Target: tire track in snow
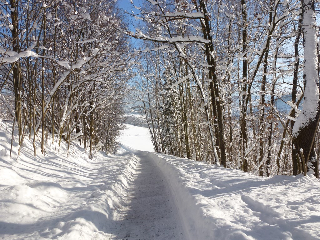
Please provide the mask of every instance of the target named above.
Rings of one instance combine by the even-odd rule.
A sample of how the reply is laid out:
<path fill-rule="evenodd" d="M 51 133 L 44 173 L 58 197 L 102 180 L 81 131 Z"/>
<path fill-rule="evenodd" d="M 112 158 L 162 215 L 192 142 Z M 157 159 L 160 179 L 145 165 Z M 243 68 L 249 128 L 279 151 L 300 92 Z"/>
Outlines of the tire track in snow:
<path fill-rule="evenodd" d="M 136 154 L 139 159 L 134 175 L 134 179 L 128 189 L 128 198 L 122 210 L 123 212 L 118 214 L 118 223 L 119 225 L 117 237 L 114 239 L 126 239 L 130 240 L 137 239 L 149 239 L 168 240 L 172 239 L 177 240 L 184 239 L 183 231 L 180 223 L 178 211 L 171 195 L 169 187 L 161 171 L 154 162 L 154 160 L 149 157 L 147 152 L 137 152 Z"/>

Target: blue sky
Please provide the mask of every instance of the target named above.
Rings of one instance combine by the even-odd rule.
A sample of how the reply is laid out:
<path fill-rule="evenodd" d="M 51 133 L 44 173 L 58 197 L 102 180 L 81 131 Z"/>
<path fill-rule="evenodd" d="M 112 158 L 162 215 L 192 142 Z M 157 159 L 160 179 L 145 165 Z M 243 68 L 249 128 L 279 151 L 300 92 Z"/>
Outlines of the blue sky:
<path fill-rule="evenodd" d="M 135 6 L 140 7 L 142 3 L 142 0 L 133 0 L 131 1 L 135 4 L 134 5 L 129 1 L 131 0 L 118 0 L 117 3 L 119 7 L 125 11 L 129 12 L 130 14 L 133 10 L 136 13 L 138 13 L 138 10 L 133 7 Z M 137 20 L 131 16 L 128 16 L 129 19 L 135 23 L 136 21 L 137 23 Z"/>
<path fill-rule="evenodd" d="M 130 11 L 132 6 L 130 2 L 130 0 L 118 0 L 117 3 L 119 7 L 128 11 Z"/>
<path fill-rule="evenodd" d="M 138 10 L 134 8 L 135 7 L 131 4 L 130 0 L 118 0 L 117 3 L 119 7 L 125 11 L 131 13 L 133 10 L 136 14 L 138 11 Z M 126 22 L 127 20 L 129 23 L 129 29 L 130 31 L 135 32 L 136 26 L 138 24 L 138 20 L 128 14 L 125 14 L 126 18 Z M 131 44 L 134 46 L 139 46 L 141 42 L 141 40 L 131 38 Z M 132 0 L 135 6 L 141 6 L 143 0 Z"/>

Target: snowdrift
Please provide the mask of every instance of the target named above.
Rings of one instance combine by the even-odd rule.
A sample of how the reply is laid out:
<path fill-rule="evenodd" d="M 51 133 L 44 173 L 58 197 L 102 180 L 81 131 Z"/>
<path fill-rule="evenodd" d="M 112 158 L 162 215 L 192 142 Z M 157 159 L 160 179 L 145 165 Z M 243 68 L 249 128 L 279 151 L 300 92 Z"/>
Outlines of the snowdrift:
<path fill-rule="evenodd" d="M 11 129 L 8 123 L 0 122 L 0 239 L 117 239 L 120 228 L 118 218 L 125 207 L 128 191 L 137 175 L 136 169 L 139 162 L 139 155 L 134 150 L 138 146 L 148 158 L 156 163 L 169 187 L 177 209 L 177 219 L 182 227 L 187 240 L 203 240 L 207 239 L 230 240 L 267 240 L 274 239 L 297 240 L 309 240 L 320 239 L 320 182 L 312 176 L 277 176 L 269 178 L 262 178 L 236 170 L 232 170 L 203 163 L 152 152 L 148 130 L 142 127 L 129 125 L 120 138 L 123 145 L 116 155 L 97 153 L 93 159 L 89 159 L 85 150 L 76 144 L 72 144 L 68 150 L 66 144 L 59 147 L 49 139 L 46 145 L 46 153 L 44 157 L 38 148 L 38 156 L 33 156 L 32 141 L 26 138 L 20 156 L 17 155 L 17 144 L 13 142 L 12 158 L 10 152 Z"/>
<path fill-rule="evenodd" d="M 307 240 L 320 239 L 320 181 L 312 176 L 277 176 L 269 178 L 262 178 L 236 170 L 227 169 L 207 164 L 160 154 L 150 153 L 166 177 L 179 210 L 184 227 L 188 231 L 189 239 L 248 240 L 256 239 L 261 240 L 279 239 L 294 240 L 302 239 Z"/>
<path fill-rule="evenodd" d="M 76 144 L 71 144 L 69 151 L 66 145 L 58 147 L 56 142 L 51 144 L 52 140 L 48 139 L 45 156 L 42 155 L 40 149 L 37 149 L 38 156 L 33 156 L 32 140 L 26 138 L 20 156 L 17 155 L 17 145 L 15 141 L 13 145 L 12 157 L 10 159 L 11 128 L 8 123 L 0 122 L 0 239 L 107 239 L 114 236 L 116 225 L 114 221 L 114 213 L 116 209 L 120 208 L 126 191 L 126 187 L 130 181 L 130 173 L 135 166 L 136 160 L 133 154 L 125 151 L 121 154 L 108 156 L 102 153 L 97 153 L 93 159 L 89 159 L 85 150 Z"/>

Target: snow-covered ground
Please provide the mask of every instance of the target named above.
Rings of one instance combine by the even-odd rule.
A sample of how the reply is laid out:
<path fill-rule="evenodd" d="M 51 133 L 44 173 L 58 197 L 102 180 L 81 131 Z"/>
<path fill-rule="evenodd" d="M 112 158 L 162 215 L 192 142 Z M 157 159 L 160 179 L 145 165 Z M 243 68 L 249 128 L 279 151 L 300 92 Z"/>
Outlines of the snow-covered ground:
<path fill-rule="evenodd" d="M 121 131 L 121 135 L 118 139 L 122 146 L 126 146 L 128 148 L 132 149 L 132 150 L 149 151 L 153 152 L 154 150 L 151 140 L 151 137 L 147 128 L 139 126 L 135 126 L 130 124 L 125 124 L 125 129 Z"/>
<path fill-rule="evenodd" d="M 20 155 L 17 155 L 17 147 L 14 143 L 13 154 L 10 159 L 10 129 L 7 123 L 0 122 L 0 239 L 156 239 L 204 240 L 211 239 L 240 240 L 255 239 L 259 240 L 280 239 L 309 240 L 320 239 L 320 181 L 311 176 L 277 176 L 269 178 L 262 178 L 235 170 L 227 169 L 185 159 L 154 153 L 148 129 L 128 124 L 119 139 L 121 146 L 117 154 L 109 156 L 98 152 L 93 159 L 89 159 L 86 152 L 77 144 L 73 144 L 68 152 L 65 145 L 60 148 L 48 140 L 46 156 L 44 158 L 38 149 L 38 157 L 33 157 L 32 143 L 27 139 Z"/>
<path fill-rule="evenodd" d="M 98 152 L 91 161 L 84 149 L 75 144 L 71 145 L 69 152 L 64 144 L 60 148 L 55 144 L 46 143 L 46 156 L 43 156 L 38 148 L 38 156 L 34 158 L 31 142 L 25 138 L 25 145 L 22 149 L 20 156 L 17 155 L 17 147 L 14 143 L 12 158 L 10 158 L 10 129 L 7 124 L 0 122 L 0 239 L 108 239 L 116 235 L 116 225 L 113 221 L 115 209 L 120 207 L 125 191 L 128 176 L 136 163 L 136 159 L 132 153 L 126 152 L 116 155 L 106 155 Z"/>
<path fill-rule="evenodd" d="M 158 165 L 165 173 L 177 202 L 180 202 L 180 211 L 193 239 L 228 239 L 237 240 L 248 239 L 267 240 L 271 239 L 300 240 L 320 239 L 320 182 L 312 176 L 277 176 L 269 178 L 263 178 L 255 176 L 236 170 L 232 170 L 183 159 L 157 154 L 155 158 Z"/>

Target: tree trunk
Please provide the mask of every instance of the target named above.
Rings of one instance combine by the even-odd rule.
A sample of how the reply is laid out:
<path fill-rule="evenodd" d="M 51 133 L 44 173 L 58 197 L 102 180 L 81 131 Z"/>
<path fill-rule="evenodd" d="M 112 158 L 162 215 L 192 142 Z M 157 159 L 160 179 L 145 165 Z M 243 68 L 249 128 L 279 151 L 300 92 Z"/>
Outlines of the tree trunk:
<path fill-rule="evenodd" d="M 266 145 L 264 139 L 266 138 L 265 129 L 265 97 L 267 81 L 268 65 L 268 60 L 270 44 L 270 41 L 267 41 L 264 62 L 263 76 L 262 81 L 261 88 L 260 109 L 259 130 L 260 130 L 259 137 L 259 162 L 258 160 L 259 168 L 259 175 L 262 176 L 264 175 L 264 166 L 263 162 L 264 160 L 265 150 L 269 148 L 269 144 L 268 140 Z M 274 1 L 272 0 L 270 1 L 269 18 L 269 28 L 271 28 L 274 16 L 273 17 L 274 9 Z M 268 29 L 268 36 L 272 35 L 270 33 L 271 29 Z"/>
<path fill-rule="evenodd" d="M 303 15 L 303 19 L 302 30 L 304 34 L 304 75 L 305 85 L 303 109 L 293 127 L 293 142 L 295 150 L 295 154 L 293 157 L 302 163 L 302 170 L 306 175 L 307 171 L 313 170 L 316 177 L 319 177 L 318 161 L 316 159 L 314 148 L 314 141 L 319 119 L 319 98 L 318 79 L 317 64 L 318 66 L 316 35 L 317 33 L 315 28 L 316 24 L 315 15 L 315 4 L 314 0 L 301 0 Z"/>
<path fill-rule="evenodd" d="M 45 82 L 44 84 L 45 78 L 44 73 L 45 65 L 44 58 L 42 58 L 42 62 L 41 79 L 41 87 L 42 91 L 41 98 L 42 113 L 41 118 L 42 134 L 41 141 L 41 150 L 43 155 L 45 154 L 44 150 L 45 134 Z M 46 11 L 44 11 L 43 20 L 43 45 L 45 45 L 46 37 Z M 43 49 L 42 54 L 44 57 L 45 55 L 45 49 Z"/>
<path fill-rule="evenodd" d="M 241 103 L 240 124 L 241 152 L 242 164 L 242 168 L 244 172 L 248 172 L 248 163 L 246 155 L 247 141 L 248 141 L 247 132 L 246 115 L 247 117 L 247 106 L 246 99 L 250 96 L 247 96 L 247 88 L 248 72 L 247 49 L 247 13 L 246 4 L 245 0 L 241 0 L 242 10 L 242 51 L 243 55 L 242 68 L 242 73 L 241 95 L 240 93 L 241 99 Z"/>
<path fill-rule="evenodd" d="M 22 81 L 20 61 L 19 60 L 14 63 L 13 64 L 13 83 L 15 99 L 15 118 L 17 122 L 18 126 L 19 140 L 19 145 L 23 144 L 22 143 L 22 101 L 22 95 L 21 97 L 22 91 Z M 12 41 L 12 47 L 13 51 L 18 53 L 20 52 L 19 37 L 19 30 L 18 9 L 18 0 L 10 0 L 10 6 L 13 11 L 11 11 L 12 29 L 11 27 Z"/>
<path fill-rule="evenodd" d="M 301 35 L 302 30 L 303 12 L 303 10 L 300 15 L 298 28 L 297 30 L 297 34 L 294 45 L 295 55 L 294 73 L 293 77 L 292 90 L 292 103 L 295 104 L 297 103 L 297 96 L 298 80 L 299 66 L 300 62 L 299 53 L 299 43 Z M 298 152 L 296 151 L 297 149 L 295 148 L 293 142 L 292 145 L 292 155 L 293 171 L 293 175 L 297 175 L 298 173 L 298 160 L 297 156 Z M 294 108 L 293 108 L 290 117 L 295 118 L 296 116 L 296 112 Z M 293 129 L 294 123 L 294 121 L 291 121 L 291 129 Z"/>
<path fill-rule="evenodd" d="M 207 9 L 205 4 L 207 4 L 202 0 L 200 2 L 200 6 L 203 12 L 205 17 L 202 23 L 202 29 L 205 40 L 206 38 L 210 42 L 206 44 L 205 53 L 207 62 L 209 66 L 209 79 L 211 80 L 210 85 L 210 92 L 213 111 L 214 117 L 214 123 L 216 134 L 216 140 L 218 144 L 220 152 L 220 164 L 226 167 L 225 138 L 224 140 L 223 112 L 222 101 L 220 97 L 220 92 L 218 80 L 216 73 L 216 65 L 215 60 L 212 54 L 214 51 L 213 44 L 213 40 L 211 34 L 211 29 L 209 21 Z"/>

